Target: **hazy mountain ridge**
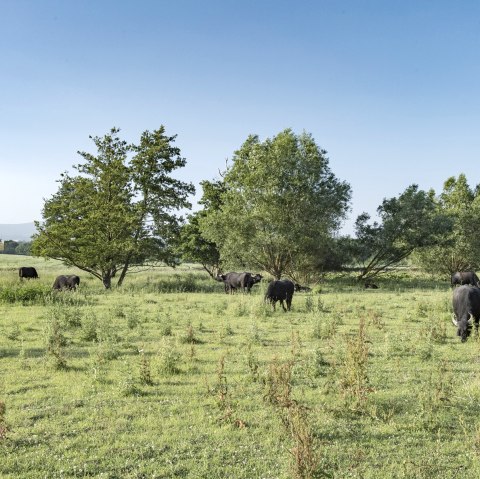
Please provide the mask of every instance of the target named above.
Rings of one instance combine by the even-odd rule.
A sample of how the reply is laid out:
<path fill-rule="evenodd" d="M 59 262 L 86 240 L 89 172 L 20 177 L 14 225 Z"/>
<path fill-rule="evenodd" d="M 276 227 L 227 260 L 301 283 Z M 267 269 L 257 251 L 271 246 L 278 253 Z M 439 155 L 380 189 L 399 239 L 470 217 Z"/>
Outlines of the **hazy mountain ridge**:
<path fill-rule="evenodd" d="M 30 241 L 31 237 L 36 231 L 33 221 L 29 223 L 13 224 L 0 224 L 0 240 L 5 241 L 9 240 L 22 241 Z"/>

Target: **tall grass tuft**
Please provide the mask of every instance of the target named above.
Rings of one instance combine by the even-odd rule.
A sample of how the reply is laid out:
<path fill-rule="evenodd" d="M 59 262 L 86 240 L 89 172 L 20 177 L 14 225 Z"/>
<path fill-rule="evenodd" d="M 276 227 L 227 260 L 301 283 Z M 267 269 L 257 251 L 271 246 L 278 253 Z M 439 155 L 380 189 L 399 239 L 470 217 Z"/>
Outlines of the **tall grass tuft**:
<path fill-rule="evenodd" d="M 339 325 L 339 322 L 337 318 L 333 316 L 324 316 L 320 318 L 318 315 L 315 315 L 313 319 L 313 327 L 312 336 L 317 339 L 321 339 L 323 340 L 328 339 L 334 337 L 337 333 Z"/>
<path fill-rule="evenodd" d="M 356 337 L 347 340 L 346 351 L 342 366 L 340 369 L 340 377 L 339 382 L 340 390 L 346 405 L 350 410 L 358 412 L 365 412 L 368 396 L 370 390 L 368 373 L 368 352 L 369 350 L 367 341 L 365 317 L 361 316 L 359 322 L 359 328 Z"/>
<path fill-rule="evenodd" d="M 67 342 L 60 323 L 54 316 L 46 323 L 45 332 L 44 330 L 47 359 L 51 360 L 52 364 L 55 369 L 66 369 L 67 365 L 65 349 Z"/>
<path fill-rule="evenodd" d="M 291 464 L 291 477 L 295 479 L 312 479 L 319 476 L 318 466 L 320 461 L 308 411 L 309 410 L 292 398 L 292 377 L 293 361 L 289 361 L 282 364 L 275 357 L 269 366 L 266 381 L 266 390 L 264 399 L 274 407 L 280 418 L 292 441 L 291 453 L 293 460 Z"/>
<path fill-rule="evenodd" d="M 146 356 L 143 348 L 139 350 L 140 360 L 140 380 L 141 384 L 148 385 L 152 385 L 153 383 L 151 372 L 150 360 L 148 356 Z"/>
<path fill-rule="evenodd" d="M 181 370 L 180 369 L 179 365 L 181 361 L 181 354 L 176 348 L 173 342 L 164 337 L 162 340 L 160 347 L 157 353 L 157 368 L 160 374 L 165 375 L 172 375 L 179 374 Z"/>
<path fill-rule="evenodd" d="M 247 367 L 249 372 L 249 378 L 254 382 L 258 382 L 260 373 L 259 369 L 260 363 L 259 365 L 259 360 L 257 354 L 253 350 L 253 346 L 250 342 L 247 347 L 246 362 Z"/>
<path fill-rule="evenodd" d="M 0 400 L 0 440 L 4 440 L 7 436 L 7 431 L 8 431 L 5 418 L 6 408 L 6 406 L 4 402 Z"/>
<path fill-rule="evenodd" d="M 190 322 L 187 327 L 186 331 L 184 335 L 180 337 L 180 342 L 184 344 L 196 344 L 200 343 L 200 340 L 196 337 L 194 329 L 192 324 Z"/>
<path fill-rule="evenodd" d="M 21 284 L 12 284 L 4 286 L 0 289 L 0 302 L 7 303 L 38 304 L 46 304 L 50 300 L 52 293 L 51 288 L 44 284 L 32 282 Z"/>

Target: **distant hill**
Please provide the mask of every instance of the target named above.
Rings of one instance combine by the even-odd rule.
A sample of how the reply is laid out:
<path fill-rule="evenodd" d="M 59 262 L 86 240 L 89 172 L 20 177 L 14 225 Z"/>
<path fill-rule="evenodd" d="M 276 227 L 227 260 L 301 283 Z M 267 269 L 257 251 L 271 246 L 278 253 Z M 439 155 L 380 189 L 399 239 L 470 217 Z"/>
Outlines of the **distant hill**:
<path fill-rule="evenodd" d="M 0 239 L 4 241 L 8 240 L 23 241 L 30 241 L 31 237 L 36 231 L 35 227 L 33 222 L 29 223 L 13 224 L 0 224 Z"/>

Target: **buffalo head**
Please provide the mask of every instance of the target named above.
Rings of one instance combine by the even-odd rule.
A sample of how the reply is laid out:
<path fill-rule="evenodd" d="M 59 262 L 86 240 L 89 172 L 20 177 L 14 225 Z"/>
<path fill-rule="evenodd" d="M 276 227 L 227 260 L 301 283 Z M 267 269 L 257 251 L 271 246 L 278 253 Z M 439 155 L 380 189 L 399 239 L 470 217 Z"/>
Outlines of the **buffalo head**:
<path fill-rule="evenodd" d="M 455 316 L 456 315 L 452 314 L 452 322 L 457 328 L 457 335 L 460 336 L 462 342 L 465 342 L 470 335 L 474 319 L 471 313 L 468 319 L 469 320 L 462 320 L 458 321 Z"/>

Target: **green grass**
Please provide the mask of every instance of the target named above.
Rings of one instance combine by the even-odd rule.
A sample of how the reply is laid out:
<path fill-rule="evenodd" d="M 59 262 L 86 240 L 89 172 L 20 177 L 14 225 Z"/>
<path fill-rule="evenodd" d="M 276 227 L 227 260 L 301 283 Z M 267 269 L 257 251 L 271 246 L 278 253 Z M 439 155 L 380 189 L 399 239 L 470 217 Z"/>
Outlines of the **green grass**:
<path fill-rule="evenodd" d="M 473 337 L 461 345 L 450 322 L 451 292 L 448 283 L 415 274 L 393 275 L 378 281 L 379 290 L 361 290 L 350 276 L 329 276 L 319 287 L 321 294 L 295 293 L 291 313 L 274 312 L 262 302 L 263 285 L 255 286 L 253 295 L 224 295 L 223 286 L 193 266 L 144 272 L 128 277 L 122 290 L 104 291 L 101 282 L 53 261 L 0 255 L 0 402 L 6 405 L 1 423 L 7 427 L 6 438 L 0 438 L 0 478 L 79 477 L 134 478 L 288 478 L 292 477 L 373 478 L 480 478 L 480 343 Z M 79 292 L 50 293 L 55 275 L 72 272 L 82 276 Z M 18 266 L 36 266 L 41 279 L 20 283 L 17 273 Z M 311 453 L 315 471 L 300 468 L 297 455 Z M 299 449 L 303 437 L 311 438 L 310 451 Z M 288 367 L 292 377 L 274 375 Z M 359 334 L 360 323 L 365 325 L 364 335 Z"/>

